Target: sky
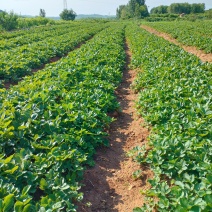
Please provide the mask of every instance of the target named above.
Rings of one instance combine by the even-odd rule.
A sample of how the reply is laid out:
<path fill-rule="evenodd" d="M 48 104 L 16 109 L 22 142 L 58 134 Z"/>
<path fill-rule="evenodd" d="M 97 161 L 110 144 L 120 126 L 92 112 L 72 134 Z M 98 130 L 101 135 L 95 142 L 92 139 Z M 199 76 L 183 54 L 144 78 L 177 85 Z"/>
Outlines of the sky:
<path fill-rule="evenodd" d="M 63 9 L 63 0 L 0 0 L 0 10 L 6 10 L 7 12 L 12 11 L 18 14 L 25 15 L 30 15 L 34 16 L 39 15 L 40 9 L 44 9 L 47 16 L 58 16 Z M 112 15 L 116 15 L 116 8 L 120 5 L 127 4 L 129 0 L 67 0 L 68 9 L 72 8 L 77 14 L 91 14 Z M 212 8 L 212 0 L 168 0 L 170 1 L 164 0 L 146 0 L 146 4 L 149 10 L 154 7 L 161 5 L 169 5 L 172 3 L 182 3 L 186 2 L 191 3 L 205 3 L 207 9 Z"/>

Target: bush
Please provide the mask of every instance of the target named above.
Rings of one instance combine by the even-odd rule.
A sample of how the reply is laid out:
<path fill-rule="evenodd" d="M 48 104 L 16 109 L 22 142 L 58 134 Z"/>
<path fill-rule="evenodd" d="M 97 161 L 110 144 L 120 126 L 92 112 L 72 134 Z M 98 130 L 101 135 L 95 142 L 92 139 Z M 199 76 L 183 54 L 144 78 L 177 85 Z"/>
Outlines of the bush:
<path fill-rule="evenodd" d="M 28 28 L 33 26 L 37 26 L 51 24 L 51 25 L 55 24 L 55 21 L 47 18 L 41 17 L 36 17 L 34 18 L 19 18 L 18 21 L 18 28 Z"/>
<path fill-rule="evenodd" d="M 70 10 L 66 9 L 64 9 L 61 13 L 60 15 L 61 19 L 66 20 L 73 20 L 71 21 L 75 20 L 76 16 L 77 16 L 75 12 L 71 9 Z"/>

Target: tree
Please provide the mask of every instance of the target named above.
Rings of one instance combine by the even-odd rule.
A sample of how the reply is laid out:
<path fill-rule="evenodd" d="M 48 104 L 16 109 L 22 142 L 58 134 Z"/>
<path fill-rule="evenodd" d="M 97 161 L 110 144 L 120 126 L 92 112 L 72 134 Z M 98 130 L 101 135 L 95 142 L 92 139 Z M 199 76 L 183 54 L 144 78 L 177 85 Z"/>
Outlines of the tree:
<path fill-rule="evenodd" d="M 45 17 L 46 15 L 46 13 L 44 9 L 40 9 L 40 13 L 39 16 L 41 17 Z"/>
<path fill-rule="evenodd" d="M 3 12 L 0 13 L 0 24 L 2 27 L 3 28 L 7 30 L 12 30 L 16 28 L 17 28 L 18 24 L 18 15 L 17 15 L 13 12 L 8 13 L 3 11 Z"/>
<path fill-rule="evenodd" d="M 205 4 L 203 3 L 194 4 L 196 3 L 192 4 L 191 5 L 191 13 L 204 13 L 205 9 Z"/>
<path fill-rule="evenodd" d="M 126 5 L 120 5 L 116 12 L 117 12 L 116 14 L 118 19 L 121 18 L 121 19 L 138 18 L 138 19 L 140 18 L 147 17 L 149 15 L 147 7 L 144 0 L 129 0 L 128 4 Z"/>
<path fill-rule="evenodd" d="M 168 13 L 168 6 L 162 5 L 160 5 L 160 6 L 152 8 L 150 12 L 152 14 L 164 14 Z"/>
<path fill-rule="evenodd" d="M 69 21 L 67 20 L 75 20 L 76 16 L 77 16 L 75 12 L 71 9 L 70 10 L 66 9 L 64 9 L 60 14 L 61 19 Z"/>
<path fill-rule="evenodd" d="M 129 12 L 129 7 L 125 6 L 121 12 L 121 19 L 130 19 L 131 17 L 130 10 Z"/>
<path fill-rule="evenodd" d="M 146 5 L 141 5 L 140 8 L 140 12 L 141 18 L 148 17 L 149 15 L 148 9 Z"/>
<path fill-rule="evenodd" d="M 169 13 L 179 14 L 183 13 L 187 14 L 190 14 L 191 10 L 191 5 L 188 3 L 174 3 L 170 5 L 168 9 Z"/>
<path fill-rule="evenodd" d="M 124 10 L 126 6 L 127 5 L 121 5 L 117 8 L 116 12 L 116 16 L 119 20 L 121 17 L 122 10 Z"/>
<path fill-rule="evenodd" d="M 208 9 L 210 10 L 205 11 L 205 14 L 207 18 L 212 19 L 212 9 Z"/>

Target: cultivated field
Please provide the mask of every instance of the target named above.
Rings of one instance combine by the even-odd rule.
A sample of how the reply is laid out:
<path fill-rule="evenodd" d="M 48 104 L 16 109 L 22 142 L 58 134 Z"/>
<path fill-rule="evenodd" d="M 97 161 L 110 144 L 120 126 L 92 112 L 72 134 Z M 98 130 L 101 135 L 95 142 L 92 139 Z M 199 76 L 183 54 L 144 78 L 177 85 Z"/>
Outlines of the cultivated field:
<path fill-rule="evenodd" d="M 212 67 L 211 63 L 201 61 L 197 56 L 187 52 L 180 47 L 143 29 L 133 22 L 94 21 L 78 21 L 67 24 L 33 28 L 9 33 L 1 33 L 0 38 L 0 171 L 0 211 L 8 212 L 59 211 L 78 211 L 76 206 L 83 199 L 83 193 L 80 189 L 84 171 L 98 162 L 94 156 L 99 147 L 107 146 L 118 154 L 112 154 L 121 160 L 118 164 L 126 160 L 123 156 L 127 154 L 121 145 L 111 145 L 108 136 L 110 126 L 115 128 L 117 141 L 122 127 L 128 131 L 123 133 L 119 140 L 128 140 L 129 132 L 134 127 L 141 137 L 144 128 L 149 130 L 150 135 L 147 142 L 131 140 L 131 151 L 127 153 L 135 160 L 128 162 L 134 167 L 135 161 L 140 164 L 140 169 L 132 174 L 132 178 L 139 183 L 147 185 L 150 181 L 151 189 L 147 186 L 141 193 L 141 198 L 146 197 L 145 203 L 137 201 L 134 206 L 134 212 L 145 211 L 176 211 L 185 212 L 208 211 L 212 210 L 212 133 L 212 110 L 211 105 Z M 211 37 L 212 21 L 191 23 L 183 22 L 151 23 L 145 24 L 155 29 L 167 33 L 182 43 L 202 49 L 206 53 L 212 53 L 212 44 Z M 127 112 L 124 107 L 132 102 L 132 98 L 120 101 L 123 95 L 122 91 L 117 92 L 117 88 L 122 82 L 123 73 L 127 73 L 131 67 L 137 73 L 136 78 L 132 84 L 121 89 L 132 89 L 136 96 L 136 110 L 144 120 L 143 126 L 134 126 L 133 122 L 132 111 Z M 92 184 L 90 189 L 96 191 L 98 210 L 115 211 L 127 211 L 127 204 L 119 207 L 124 190 L 119 194 L 115 191 L 113 203 L 107 205 L 107 198 L 103 207 L 100 190 L 95 190 L 97 184 L 89 177 L 87 181 Z M 113 170 L 108 167 L 108 176 L 100 176 L 102 181 L 107 182 L 107 177 L 114 177 L 123 168 L 113 166 Z M 81 208 L 86 211 L 94 211 L 94 203 L 85 203 Z M 129 191 L 134 188 L 128 184 L 127 179 L 122 176 L 124 180 L 118 179 Z M 146 179 L 144 173 L 146 169 L 151 170 L 153 176 Z M 121 122 L 117 125 L 110 125 L 116 119 Z M 108 195 L 110 195 L 110 186 L 108 186 Z M 106 158 L 109 162 L 113 158 Z"/>

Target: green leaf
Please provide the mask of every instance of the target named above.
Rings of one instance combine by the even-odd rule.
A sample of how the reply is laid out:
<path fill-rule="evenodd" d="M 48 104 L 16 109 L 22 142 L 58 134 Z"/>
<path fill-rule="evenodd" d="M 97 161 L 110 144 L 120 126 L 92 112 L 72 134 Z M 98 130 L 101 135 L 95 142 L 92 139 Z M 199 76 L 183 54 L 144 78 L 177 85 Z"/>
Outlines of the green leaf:
<path fill-rule="evenodd" d="M 2 212 L 3 206 L 3 201 L 4 200 L 0 199 L 0 212 Z"/>
<path fill-rule="evenodd" d="M 41 190 L 45 190 L 45 189 L 47 186 L 48 185 L 45 179 L 43 177 L 40 181 L 40 188 Z"/>
<path fill-rule="evenodd" d="M 184 184 L 180 181 L 175 181 L 175 185 L 177 185 L 181 187 L 182 188 L 184 188 Z"/>
<path fill-rule="evenodd" d="M 133 211 L 134 212 L 143 212 L 143 210 L 141 208 L 137 207 L 138 208 L 134 208 Z"/>
<path fill-rule="evenodd" d="M 24 187 L 22 191 L 22 195 L 27 195 L 27 194 L 31 187 L 31 185 L 28 185 Z"/>
<path fill-rule="evenodd" d="M 62 206 L 61 202 L 59 202 L 55 203 L 52 207 L 54 209 L 60 209 L 61 205 Z"/>
<path fill-rule="evenodd" d="M 17 212 L 23 212 L 24 203 L 23 203 L 19 201 L 17 201 L 14 206 L 14 211 Z"/>
<path fill-rule="evenodd" d="M 3 211 L 6 212 L 7 212 L 13 207 L 14 203 L 14 194 L 10 194 L 8 195 L 4 198 L 3 205 Z"/>
<path fill-rule="evenodd" d="M 35 206 L 34 206 L 30 204 L 29 204 L 25 206 L 22 212 L 35 212 L 36 210 L 35 211 Z"/>
<path fill-rule="evenodd" d="M 206 202 L 210 204 L 212 204 L 212 194 L 207 194 L 205 197 Z"/>
<path fill-rule="evenodd" d="M 20 167 L 16 166 L 11 169 L 9 170 L 4 171 L 6 172 L 4 173 L 11 174 L 12 174 Z"/>
<path fill-rule="evenodd" d="M 23 125 L 24 126 L 20 126 L 19 125 L 18 130 L 22 130 L 27 128 L 27 127 Z"/>
<path fill-rule="evenodd" d="M 209 173 L 206 177 L 211 184 L 212 184 L 212 175 L 210 174 Z"/>
<path fill-rule="evenodd" d="M 194 206 L 188 211 L 191 212 L 201 212 L 201 208 L 198 206 Z"/>
<path fill-rule="evenodd" d="M 189 203 L 187 199 L 185 198 L 181 198 L 180 201 L 181 206 L 186 209 L 189 207 Z"/>
<path fill-rule="evenodd" d="M 5 165 L 6 164 L 8 163 L 12 160 L 13 156 L 13 155 L 12 155 L 8 157 L 4 160 Z"/>

